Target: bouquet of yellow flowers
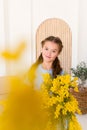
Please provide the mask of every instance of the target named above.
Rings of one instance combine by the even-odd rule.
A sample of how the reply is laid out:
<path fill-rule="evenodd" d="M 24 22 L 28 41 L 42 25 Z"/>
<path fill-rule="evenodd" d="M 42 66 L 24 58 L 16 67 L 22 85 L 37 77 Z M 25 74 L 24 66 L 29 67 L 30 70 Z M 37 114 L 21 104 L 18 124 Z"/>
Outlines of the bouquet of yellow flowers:
<path fill-rule="evenodd" d="M 52 79 L 52 77 L 48 74 L 44 74 L 43 77 L 44 80 L 42 84 L 43 99 L 44 103 L 43 105 L 44 109 L 46 109 L 48 112 L 49 117 L 49 121 L 48 126 L 49 130 L 56 130 L 56 129 L 59 130 L 81 130 L 81 127 L 76 117 L 75 113 L 81 114 L 80 110 L 78 106 L 78 102 L 77 101 L 74 97 L 70 92 L 70 88 L 73 88 L 74 90 L 74 91 L 78 92 L 78 79 L 75 77 L 71 77 L 71 76 L 67 74 L 65 75 L 57 76 L 57 78 Z M 53 129 L 52 128 L 53 126 Z"/>

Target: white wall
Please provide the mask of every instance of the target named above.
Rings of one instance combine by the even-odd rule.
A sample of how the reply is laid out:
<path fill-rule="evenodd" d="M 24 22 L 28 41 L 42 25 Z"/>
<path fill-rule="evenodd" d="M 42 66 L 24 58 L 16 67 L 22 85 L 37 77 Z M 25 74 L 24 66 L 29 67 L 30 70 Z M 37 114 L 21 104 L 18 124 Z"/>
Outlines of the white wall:
<path fill-rule="evenodd" d="M 4 65 L 3 65 L 2 61 L 0 65 L 2 69 L 0 69 L 0 75 L 4 75 L 9 73 L 11 75 L 16 74 L 16 72 L 23 70 L 24 70 L 30 66 L 31 65 L 32 55 L 31 35 L 31 29 L 32 31 L 31 22 L 31 0 L 0 0 L 0 18 L 0 35 L 0 45 L 2 49 L 2 45 L 4 45 L 4 49 L 6 48 L 15 51 L 15 49 L 21 41 L 25 40 L 27 45 L 27 49 L 25 50 L 24 54 L 19 61 L 17 61 L 5 62 L 3 59 Z M 4 66 L 6 62 L 6 66 L 4 68 Z M 0 59 L 1 61 L 1 57 Z M 5 74 L 4 72 L 5 70 Z"/>
<path fill-rule="evenodd" d="M 87 64 L 87 12 L 86 14 L 87 10 L 87 0 L 80 0 L 79 7 L 79 21 L 78 25 L 79 23 L 78 34 L 78 62 L 83 61 L 85 61 Z"/>
<path fill-rule="evenodd" d="M 77 35 L 78 29 L 78 0 L 65 0 L 67 1 L 61 0 L 39 0 L 3 0 L 3 7 L 2 5 L 4 12 L 4 24 L 5 30 L 4 28 L 5 38 L 5 47 L 14 48 L 16 45 L 17 47 L 18 42 L 23 39 L 26 39 L 27 43 L 27 47 L 28 45 L 26 52 L 20 61 L 21 62 L 15 62 L 15 66 L 14 63 L 10 63 L 10 67 L 8 67 L 9 65 L 7 64 L 6 63 L 7 67 L 6 70 L 12 74 L 13 73 L 13 69 L 15 68 L 19 70 L 27 68 L 35 61 L 36 56 L 36 52 L 35 39 L 36 31 L 40 23 L 46 19 L 55 17 L 56 18 L 60 18 L 66 21 L 69 25 L 72 31 L 72 66 L 75 66 L 77 63 L 77 45 L 78 39 Z M 16 63 L 18 67 L 18 63 L 20 67 L 16 68 Z M 23 66 L 20 65 L 23 64 Z M 73 9 L 74 7 L 74 11 Z"/>
<path fill-rule="evenodd" d="M 0 0 L 0 51 L 2 51 L 4 49 L 5 45 L 5 39 L 4 26 L 4 17 L 3 4 L 3 0 Z M 5 75 L 5 70 L 6 72 L 5 66 L 6 68 L 5 64 L 5 61 L 4 60 L 0 58 L 0 75 Z"/>
<path fill-rule="evenodd" d="M 15 47 L 17 47 L 18 43 L 22 41 L 23 40 L 25 40 L 27 45 L 27 48 L 22 57 L 18 62 L 15 62 L 11 64 L 10 69 L 11 74 L 14 74 L 15 72 L 24 70 L 30 66 L 31 65 L 31 61 L 32 57 L 31 58 L 32 53 L 31 40 L 31 28 L 32 30 L 31 25 L 31 1 L 29 0 L 8 0 L 8 4 L 6 4 L 6 6 L 8 5 L 8 17 L 7 19 L 9 24 L 8 25 L 9 29 L 8 27 L 9 33 L 9 47 L 11 47 L 11 49 Z"/>
<path fill-rule="evenodd" d="M 87 61 L 87 57 L 86 44 L 87 39 L 86 36 L 87 27 L 86 26 L 87 18 L 85 17 L 86 7 L 86 0 L 61 0 L 16 0 L 0 0 L 1 11 L 0 11 L 2 22 L 0 25 L 2 30 L 1 31 L 3 42 L 0 43 L 1 44 L 1 46 L 4 41 L 5 47 L 13 48 L 16 47 L 19 42 L 24 39 L 27 41 L 27 49 L 19 63 L 15 63 L 15 65 L 19 65 L 18 69 L 23 69 L 27 68 L 35 61 L 36 57 L 36 49 L 35 39 L 36 31 L 40 23 L 49 18 L 60 18 L 66 21 L 69 25 L 71 29 L 72 33 L 72 67 L 76 66 L 78 62 L 82 61 L 83 60 Z M 9 69 L 8 69 L 5 70 L 5 66 L 3 65 L 4 61 L 1 64 L 2 68 L 4 69 L 2 73 L 7 70 L 9 73 Z M 13 63 L 10 64 L 10 70 L 12 74 L 13 67 L 14 69 Z M 24 65 L 20 67 L 20 63 Z M 4 26 L 3 24 L 4 22 Z"/>

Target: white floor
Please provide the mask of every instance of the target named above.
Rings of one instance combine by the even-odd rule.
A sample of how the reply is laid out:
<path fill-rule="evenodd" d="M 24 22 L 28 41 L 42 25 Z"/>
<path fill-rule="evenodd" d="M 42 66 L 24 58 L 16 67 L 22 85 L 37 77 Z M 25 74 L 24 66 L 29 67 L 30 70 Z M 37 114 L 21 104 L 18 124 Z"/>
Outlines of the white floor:
<path fill-rule="evenodd" d="M 87 130 L 87 114 L 83 114 L 85 115 L 76 115 L 78 120 L 82 127 L 82 130 Z"/>

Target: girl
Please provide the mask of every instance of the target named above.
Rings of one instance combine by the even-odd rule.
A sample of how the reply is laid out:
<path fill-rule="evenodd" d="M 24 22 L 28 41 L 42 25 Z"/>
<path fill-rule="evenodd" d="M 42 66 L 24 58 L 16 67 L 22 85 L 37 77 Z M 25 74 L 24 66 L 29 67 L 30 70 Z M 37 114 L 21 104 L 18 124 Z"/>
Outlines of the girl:
<path fill-rule="evenodd" d="M 64 74 L 64 71 L 63 71 L 59 61 L 58 56 L 62 50 L 63 47 L 62 42 L 60 39 L 60 38 L 52 36 L 50 36 L 48 37 L 41 42 L 42 47 L 40 56 L 39 56 L 37 60 L 31 67 L 29 71 L 28 76 L 30 83 L 34 83 L 32 84 L 36 87 L 34 88 L 40 89 L 41 83 L 43 82 L 42 75 L 43 74 L 48 73 L 54 78 L 56 78 L 57 75 L 61 75 Z"/>

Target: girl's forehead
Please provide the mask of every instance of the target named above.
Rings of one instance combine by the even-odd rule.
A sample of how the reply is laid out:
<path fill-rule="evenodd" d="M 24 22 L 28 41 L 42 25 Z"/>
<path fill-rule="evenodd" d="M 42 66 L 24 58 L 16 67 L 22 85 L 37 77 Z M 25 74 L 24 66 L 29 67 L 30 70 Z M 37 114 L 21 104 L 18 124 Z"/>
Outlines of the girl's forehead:
<path fill-rule="evenodd" d="M 54 48 L 58 48 L 59 47 L 58 43 L 55 43 L 51 41 L 46 41 L 44 45 L 44 47 Z"/>

